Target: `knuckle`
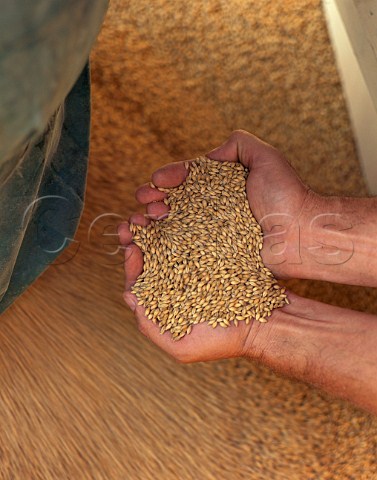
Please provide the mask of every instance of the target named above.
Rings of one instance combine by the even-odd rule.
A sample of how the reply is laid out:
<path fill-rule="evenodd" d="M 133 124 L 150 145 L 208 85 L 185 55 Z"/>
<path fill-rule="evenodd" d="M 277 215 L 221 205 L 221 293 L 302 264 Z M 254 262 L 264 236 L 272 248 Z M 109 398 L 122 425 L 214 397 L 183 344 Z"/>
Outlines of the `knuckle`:
<path fill-rule="evenodd" d="M 240 129 L 235 129 L 231 134 L 231 138 L 235 139 L 239 139 L 244 138 L 250 135 L 249 134 L 249 133 L 244 130 Z"/>

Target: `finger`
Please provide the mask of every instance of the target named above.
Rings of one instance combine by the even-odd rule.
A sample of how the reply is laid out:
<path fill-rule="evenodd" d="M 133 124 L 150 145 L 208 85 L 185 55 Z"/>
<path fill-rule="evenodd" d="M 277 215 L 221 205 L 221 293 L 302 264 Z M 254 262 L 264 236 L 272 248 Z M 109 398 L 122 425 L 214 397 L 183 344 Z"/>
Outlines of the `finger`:
<path fill-rule="evenodd" d="M 147 214 L 150 219 L 156 220 L 160 220 L 167 217 L 169 213 L 169 207 L 162 202 L 157 202 L 155 203 L 151 203 L 147 205 Z"/>
<path fill-rule="evenodd" d="M 130 244 L 132 241 L 132 233 L 130 229 L 130 226 L 128 222 L 127 222 L 120 224 L 118 227 L 118 232 L 120 244 L 124 246 Z"/>
<path fill-rule="evenodd" d="M 140 186 L 136 191 L 135 196 L 137 201 L 143 204 L 146 204 L 158 201 L 162 201 L 167 197 L 167 193 L 159 191 L 157 188 L 152 188 L 150 183 Z"/>
<path fill-rule="evenodd" d="M 125 248 L 125 277 L 126 275 L 125 284 L 125 292 L 129 291 L 136 281 L 138 277 L 143 271 L 143 256 L 141 251 L 139 247 L 132 243 Z"/>
<path fill-rule="evenodd" d="M 168 164 L 155 171 L 152 176 L 152 181 L 157 187 L 168 188 L 172 188 L 178 186 L 183 183 L 187 176 L 189 170 L 185 167 L 189 165 L 190 161 L 184 161 Z"/>
<path fill-rule="evenodd" d="M 206 154 L 207 157 L 219 161 L 241 162 L 247 168 L 251 169 L 253 162 L 263 159 L 263 161 L 275 159 L 277 152 L 275 148 L 248 132 L 241 130 L 237 130 L 231 134 L 225 143 Z"/>
<path fill-rule="evenodd" d="M 129 223 L 138 225 L 145 226 L 149 225 L 150 221 L 150 220 L 146 214 L 136 213 L 134 214 L 132 214 L 129 220 Z"/>
<path fill-rule="evenodd" d="M 146 226 L 150 223 L 150 219 L 144 214 L 137 213 L 132 215 L 131 216 L 129 222 L 124 222 L 118 226 L 118 232 L 119 238 L 121 245 L 129 245 L 132 241 L 132 233 L 130 229 L 130 223 L 142 225 L 142 226 Z"/>

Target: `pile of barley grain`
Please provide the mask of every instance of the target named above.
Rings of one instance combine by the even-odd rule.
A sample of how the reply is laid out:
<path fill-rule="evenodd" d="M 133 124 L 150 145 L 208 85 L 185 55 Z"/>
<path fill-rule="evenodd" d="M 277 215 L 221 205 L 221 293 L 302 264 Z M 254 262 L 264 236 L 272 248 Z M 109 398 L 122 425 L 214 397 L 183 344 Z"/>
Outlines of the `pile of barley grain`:
<path fill-rule="evenodd" d="M 161 333 L 169 330 L 176 341 L 191 332 L 192 326 L 205 321 L 214 328 L 218 325 L 225 327 L 243 320 L 247 323 L 254 318 L 260 322 L 266 322 L 273 309 L 288 303 L 284 290 L 277 283 L 269 269 L 264 266 L 260 254 L 263 241 L 261 228 L 252 214 L 246 196 L 246 179 L 249 172 L 240 163 L 219 162 L 202 157 L 185 166 L 190 169 L 183 185 L 168 190 L 168 197 L 165 201 L 171 208 L 169 215 L 164 219 L 153 221 L 146 227 L 131 225 L 134 243 L 140 247 L 144 256 L 144 269 L 132 289 L 141 305 L 145 305 L 147 317 L 160 327 Z"/>

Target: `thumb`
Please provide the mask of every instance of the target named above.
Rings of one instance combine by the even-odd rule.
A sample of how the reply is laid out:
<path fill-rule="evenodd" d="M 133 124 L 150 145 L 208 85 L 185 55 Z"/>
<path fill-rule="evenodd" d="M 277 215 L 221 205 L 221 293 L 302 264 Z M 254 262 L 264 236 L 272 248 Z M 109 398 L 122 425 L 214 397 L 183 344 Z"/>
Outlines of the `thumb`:
<path fill-rule="evenodd" d="M 217 147 L 206 154 L 208 158 L 219 161 L 237 162 L 239 161 L 238 150 L 238 146 L 237 142 L 234 138 L 233 133 L 221 146 Z"/>
<path fill-rule="evenodd" d="M 251 169 L 253 163 L 261 159 L 276 156 L 276 150 L 271 146 L 250 133 L 243 130 L 235 130 L 230 136 L 222 145 L 205 154 L 208 158 L 219 161 L 225 161 L 236 162 L 238 161 L 248 168 Z"/>

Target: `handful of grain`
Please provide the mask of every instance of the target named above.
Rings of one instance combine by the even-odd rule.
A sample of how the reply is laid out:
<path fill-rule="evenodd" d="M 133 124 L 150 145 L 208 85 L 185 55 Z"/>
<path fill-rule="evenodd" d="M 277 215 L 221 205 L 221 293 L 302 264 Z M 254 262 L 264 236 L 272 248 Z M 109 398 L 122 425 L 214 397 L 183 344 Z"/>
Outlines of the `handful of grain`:
<path fill-rule="evenodd" d="M 169 193 L 165 202 L 171 209 L 167 218 L 152 222 L 147 226 L 131 225 L 134 243 L 140 247 L 144 256 L 144 269 L 132 289 L 140 304 L 146 306 L 145 315 L 154 323 L 159 325 L 161 332 L 170 331 L 173 339 L 177 340 L 190 333 L 193 325 L 204 322 L 213 326 L 229 327 L 232 322 L 237 326 L 239 321 L 249 322 L 254 319 L 265 323 L 275 308 L 284 306 L 288 301 L 283 289 L 279 286 L 272 273 L 263 263 L 260 255 L 263 239 L 261 228 L 251 213 L 246 194 L 246 179 L 249 171 L 239 163 L 219 162 L 202 157 L 184 165 L 190 170 L 185 182 L 177 188 L 160 189 Z"/>

